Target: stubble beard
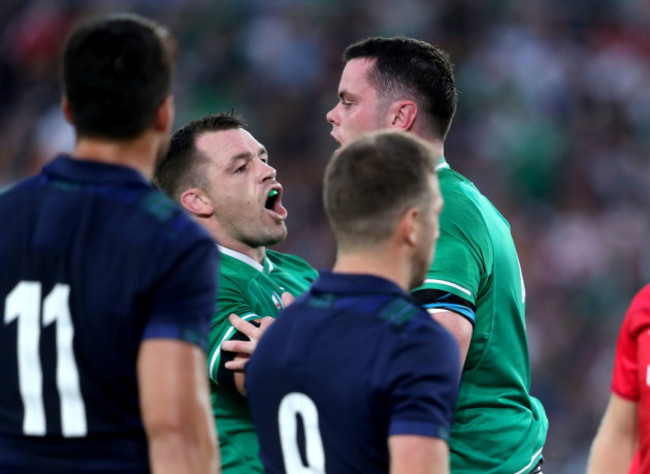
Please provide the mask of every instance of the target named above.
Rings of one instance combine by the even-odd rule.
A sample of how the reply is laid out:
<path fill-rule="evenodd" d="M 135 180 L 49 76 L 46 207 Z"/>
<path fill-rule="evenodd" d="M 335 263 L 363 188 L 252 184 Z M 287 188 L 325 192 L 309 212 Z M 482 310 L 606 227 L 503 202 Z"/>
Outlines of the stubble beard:
<path fill-rule="evenodd" d="M 252 248 L 266 247 L 270 247 L 283 241 L 287 236 L 287 229 L 283 222 L 283 224 L 278 226 L 281 228 L 273 231 L 267 231 L 265 230 L 254 236 L 242 236 L 242 243 Z"/>

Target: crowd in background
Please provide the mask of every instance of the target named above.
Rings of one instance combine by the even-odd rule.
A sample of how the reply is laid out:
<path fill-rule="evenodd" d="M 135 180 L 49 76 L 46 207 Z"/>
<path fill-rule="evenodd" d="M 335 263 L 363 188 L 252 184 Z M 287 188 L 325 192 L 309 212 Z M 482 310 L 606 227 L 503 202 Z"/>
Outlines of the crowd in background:
<path fill-rule="evenodd" d="M 646 0 L 537 0 L 524 2 L 509 0 L 434 2 L 422 0 L 220 0 L 93 0 L 3 0 L 0 26 L 0 187 L 35 172 L 58 152 L 71 151 L 74 138 L 59 109 L 58 53 L 70 25 L 87 16 L 110 11 L 134 11 L 163 22 L 180 41 L 175 90 L 178 125 L 207 114 L 231 109 L 244 116 L 254 134 L 265 146 L 285 188 L 284 201 L 289 211 L 289 238 L 277 248 L 301 256 L 317 268 L 331 267 L 336 251 L 321 206 L 321 181 L 325 163 L 336 146 L 324 115 L 336 103 L 342 52 L 348 44 L 367 36 L 402 34 L 426 40 L 447 50 L 455 64 L 460 106 L 444 150 L 449 164 L 470 178 L 511 223 L 527 289 L 527 325 L 531 356 L 533 394 L 545 404 L 550 423 L 545 470 L 560 474 L 583 471 L 587 453 L 608 396 L 616 333 L 632 295 L 650 279 L 650 40 L 650 2 Z"/>

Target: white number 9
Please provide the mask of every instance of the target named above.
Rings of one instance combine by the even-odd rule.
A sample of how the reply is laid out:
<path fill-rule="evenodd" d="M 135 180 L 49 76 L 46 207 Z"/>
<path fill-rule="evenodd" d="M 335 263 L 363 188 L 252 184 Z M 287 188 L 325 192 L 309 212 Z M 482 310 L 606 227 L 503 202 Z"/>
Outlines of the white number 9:
<path fill-rule="evenodd" d="M 286 395 L 280 403 L 278 415 L 279 431 L 285 470 L 287 474 L 325 474 L 325 462 L 323 444 L 319 429 L 318 410 L 313 400 L 303 393 L 293 392 Z M 304 428 L 307 466 L 303 464 L 299 450 L 297 436 L 298 432 L 297 415 L 301 416 Z"/>

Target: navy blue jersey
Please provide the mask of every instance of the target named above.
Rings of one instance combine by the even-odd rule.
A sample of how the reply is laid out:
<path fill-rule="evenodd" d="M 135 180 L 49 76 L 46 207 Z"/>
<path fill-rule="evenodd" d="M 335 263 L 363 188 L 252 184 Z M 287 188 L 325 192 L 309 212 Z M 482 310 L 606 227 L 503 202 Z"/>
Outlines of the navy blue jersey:
<path fill-rule="evenodd" d="M 135 363 L 142 340 L 149 338 L 173 338 L 206 347 L 210 317 L 214 310 L 215 276 L 218 252 L 210 236 L 133 169 L 60 156 L 44 167 L 42 173 L 24 181 L 0 195 L 0 313 L 2 317 L 0 328 L 0 472 L 39 472 L 148 472 L 147 443 L 140 414 Z"/>
<path fill-rule="evenodd" d="M 390 435 L 408 434 L 437 437 L 447 440 L 460 379 L 459 349 L 454 337 L 438 324 L 408 295 L 391 282 L 374 276 L 341 274 L 323 272 L 310 290 L 280 314 L 261 339 L 246 369 L 246 386 L 254 423 L 260 442 L 260 455 L 267 473 L 301 472 L 296 466 L 310 466 L 311 472 L 352 473 L 388 473 L 389 461 L 387 440 Z"/>

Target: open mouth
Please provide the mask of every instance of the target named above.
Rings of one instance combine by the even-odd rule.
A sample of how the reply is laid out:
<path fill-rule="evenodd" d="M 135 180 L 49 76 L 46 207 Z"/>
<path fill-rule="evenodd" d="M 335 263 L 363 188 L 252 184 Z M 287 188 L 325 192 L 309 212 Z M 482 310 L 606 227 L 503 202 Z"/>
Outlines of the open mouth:
<path fill-rule="evenodd" d="M 282 196 L 281 188 L 275 188 L 270 190 L 267 196 L 264 206 L 267 211 L 270 212 L 274 219 L 281 221 L 285 220 L 287 216 L 287 210 L 283 206 L 281 200 L 281 194 Z"/>
<path fill-rule="evenodd" d="M 272 189 L 269 193 L 269 194 L 265 203 L 265 208 L 270 210 L 274 210 L 274 209 L 279 197 L 279 191 L 276 189 Z"/>

